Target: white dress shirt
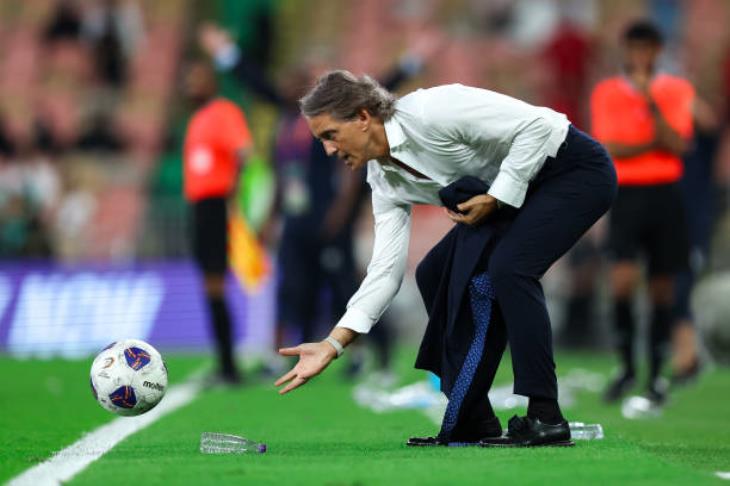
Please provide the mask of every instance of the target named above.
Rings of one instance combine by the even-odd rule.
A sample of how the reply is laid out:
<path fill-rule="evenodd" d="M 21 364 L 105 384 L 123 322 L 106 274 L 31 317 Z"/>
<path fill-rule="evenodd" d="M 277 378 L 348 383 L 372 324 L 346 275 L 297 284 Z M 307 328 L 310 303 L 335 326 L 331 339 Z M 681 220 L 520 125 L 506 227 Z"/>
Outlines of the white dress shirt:
<path fill-rule="evenodd" d="M 409 241 L 411 204 L 441 205 L 437 191 L 466 175 L 478 177 L 490 186 L 488 193 L 503 203 L 519 208 L 523 204 L 529 182 L 536 176 L 548 156 L 554 157 L 565 139 L 570 124 L 566 116 L 546 108 L 533 106 L 519 100 L 491 91 L 456 84 L 418 90 L 397 100 L 395 115 L 384 124 L 391 157 L 429 178 L 420 178 L 393 164 L 369 160 L 367 178 L 372 190 L 372 201 L 375 224 L 375 238 L 372 258 L 360 288 L 349 301 L 346 312 L 337 325 L 366 334 L 385 311 L 400 287 L 405 270 Z"/>

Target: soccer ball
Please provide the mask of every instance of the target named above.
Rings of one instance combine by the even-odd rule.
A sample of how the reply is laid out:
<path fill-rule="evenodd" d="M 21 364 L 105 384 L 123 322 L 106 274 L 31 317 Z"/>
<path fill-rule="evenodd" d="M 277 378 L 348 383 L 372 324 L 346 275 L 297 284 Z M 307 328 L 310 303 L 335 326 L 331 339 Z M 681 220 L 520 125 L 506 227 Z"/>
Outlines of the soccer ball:
<path fill-rule="evenodd" d="M 121 416 L 133 416 L 142 414 L 154 408 L 164 396 L 168 381 L 166 366 L 159 352 L 149 344 L 140 340 L 128 339 L 115 342 L 103 349 L 93 361 L 90 374 L 92 391 L 99 404 L 106 409 Z"/>

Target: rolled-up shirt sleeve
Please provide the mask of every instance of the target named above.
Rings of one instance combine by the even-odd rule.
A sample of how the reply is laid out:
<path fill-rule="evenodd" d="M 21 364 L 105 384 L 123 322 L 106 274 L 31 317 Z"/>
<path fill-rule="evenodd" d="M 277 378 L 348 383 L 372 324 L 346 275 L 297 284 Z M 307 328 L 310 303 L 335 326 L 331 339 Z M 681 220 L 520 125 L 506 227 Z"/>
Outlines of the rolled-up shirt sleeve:
<path fill-rule="evenodd" d="M 538 118 L 529 125 L 518 132 L 513 140 L 507 156 L 502 162 L 499 172 L 489 189 L 488 194 L 509 205 L 517 208 L 521 207 L 525 199 L 529 182 L 535 177 L 544 164 L 549 152 L 548 144 L 553 134 L 553 128 L 544 119 Z"/>
<path fill-rule="evenodd" d="M 367 274 L 357 291 L 348 302 L 347 310 L 336 326 L 347 328 L 359 333 L 368 333 L 390 304 L 401 286 L 406 265 L 411 223 L 411 208 L 408 204 L 401 205 L 395 204 L 373 191 L 373 209 L 375 224 L 373 254 L 367 269 Z"/>

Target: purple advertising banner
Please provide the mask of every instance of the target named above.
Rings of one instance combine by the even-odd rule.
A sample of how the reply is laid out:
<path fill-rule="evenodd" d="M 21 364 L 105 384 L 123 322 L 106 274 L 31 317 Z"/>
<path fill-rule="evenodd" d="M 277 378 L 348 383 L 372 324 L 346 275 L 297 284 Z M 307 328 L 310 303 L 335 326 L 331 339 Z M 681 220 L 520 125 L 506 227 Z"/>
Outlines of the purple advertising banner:
<path fill-rule="evenodd" d="M 57 356 L 70 357 L 83 356 L 96 352 L 110 342 L 125 338 L 142 339 L 161 349 L 207 349 L 212 346 L 207 306 L 203 295 L 201 278 L 195 267 L 188 261 L 140 263 L 127 266 L 95 264 L 67 266 L 36 262 L 16 262 L 0 263 L 0 350 L 19 356 L 48 357 Z M 228 279 L 226 291 L 234 325 L 237 345 L 251 351 L 269 351 L 273 343 L 274 313 L 274 282 L 266 282 L 254 292 L 246 292 L 233 276 Z"/>

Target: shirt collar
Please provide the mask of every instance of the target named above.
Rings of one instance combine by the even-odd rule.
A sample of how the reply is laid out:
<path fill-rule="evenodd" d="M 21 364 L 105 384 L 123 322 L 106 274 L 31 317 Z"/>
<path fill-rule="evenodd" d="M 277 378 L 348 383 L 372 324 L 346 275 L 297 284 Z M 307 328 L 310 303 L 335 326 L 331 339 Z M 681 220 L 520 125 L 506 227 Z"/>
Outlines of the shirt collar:
<path fill-rule="evenodd" d="M 406 136 L 399 122 L 395 121 L 395 117 L 391 117 L 390 119 L 384 122 L 384 126 L 389 146 L 391 152 L 396 151 L 407 141 Z"/>

